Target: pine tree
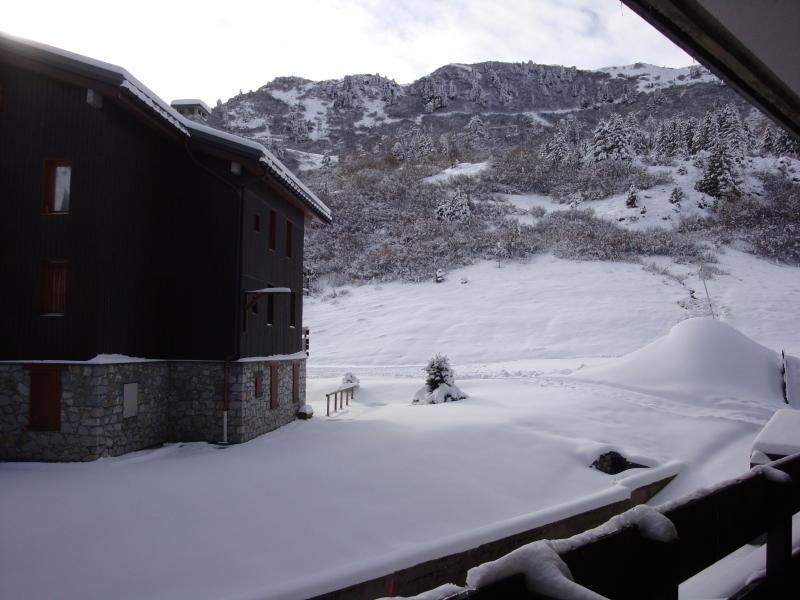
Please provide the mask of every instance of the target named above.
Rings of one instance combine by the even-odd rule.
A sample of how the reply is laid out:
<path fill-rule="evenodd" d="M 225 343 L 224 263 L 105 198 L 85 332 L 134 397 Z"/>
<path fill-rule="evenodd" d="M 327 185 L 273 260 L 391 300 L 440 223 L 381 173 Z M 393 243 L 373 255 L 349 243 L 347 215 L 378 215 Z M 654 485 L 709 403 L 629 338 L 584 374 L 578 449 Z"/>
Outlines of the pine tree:
<path fill-rule="evenodd" d="M 680 156 L 684 154 L 683 146 L 681 138 L 680 126 L 677 120 L 671 119 L 665 121 L 660 125 L 656 135 L 656 153 L 659 158 L 666 160 Z"/>
<path fill-rule="evenodd" d="M 454 375 L 447 356 L 437 353 L 428 363 L 425 370 L 427 374 L 425 384 L 429 393 L 433 393 L 440 385 L 454 385 Z"/>
<path fill-rule="evenodd" d="M 780 156 L 791 155 L 796 155 L 800 154 L 800 144 L 797 139 L 788 134 L 784 129 L 781 128 L 777 130 L 775 137 L 775 153 Z"/>
<path fill-rule="evenodd" d="M 681 202 L 687 197 L 681 188 L 676 186 L 672 190 L 669 198 L 669 202 L 674 205 L 675 211 L 680 211 L 681 206 Z"/>
<path fill-rule="evenodd" d="M 545 142 L 542 153 L 544 159 L 553 166 L 556 166 L 570 162 L 575 154 L 573 148 L 568 140 L 568 134 L 567 127 L 562 124 L 566 122 L 562 119 L 556 127 L 552 137 Z"/>
<path fill-rule="evenodd" d="M 775 154 L 776 138 L 775 134 L 771 126 L 767 123 L 759 142 L 759 149 L 762 154 L 766 156 L 770 156 Z"/>
<path fill-rule="evenodd" d="M 486 135 L 485 126 L 483 121 L 478 114 L 472 116 L 465 128 L 473 137 L 485 137 Z"/>
<path fill-rule="evenodd" d="M 743 128 L 738 112 L 732 104 L 727 104 L 717 113 L 718 125 L 718 136 L 720 141 L 724 146 L 726 152 L 730 158 L 738 164 L 743 164 L 745 155 L 745 146 Z"/>
<path fill-rule="evenodd" d="M 733 159 L 726 149 L 722 141 L 718 141 L 712 148 L 705 165 L 701 179 L 696 183 L 696 189 L 717 199 L 728 199 L 738 196 L 740 183 L 737 174 L 737 167 Z"/>
<path fill-rule="evenodd" d="M 639 191 L 635 185 L 631 185 L 630 189 L 629 189 L 626 201 L 626 206 L 631 209 L 639 207 L 639 197 L 638 195 Z"/>
<path fill-rule="evenodd" d="M 718 131 L 717 121 L 713 112 L 707 111 L 704 116 L 695 133 L 692 146 L 695 154 L 702 151 L 711 149 L 717 139 L 717 129 Z"/>
<path fill-rule="evenodd" d="M 467 222 L 470 218 L 472 213 L 469 201 L 469 196 L 467 192 L 461 189 L 457 189 L 453 194 L 445 198 L 436 208 L 435 212 L 437 220 L 456 223 Z"/>
<path fill-rule="evenodd" d="M 680 124 L 680 134 L 684 155 L 687 158 L 695 154 L 694 141 L 694 137 L 697 131 L 699 124 L 697 119 L 691 116 L 690 118 L 682 120 Z"/>
<path fill-rule="evenodd" d="M 593 139 L 589 154 L 592 160 L 596 162 L 607 160 L 630 160 L 632 156 L 630 141 L 631 136 L 622 119 L 618 114 L 612 114 L 608 121 L 601 121 L 593 133 Z"/>

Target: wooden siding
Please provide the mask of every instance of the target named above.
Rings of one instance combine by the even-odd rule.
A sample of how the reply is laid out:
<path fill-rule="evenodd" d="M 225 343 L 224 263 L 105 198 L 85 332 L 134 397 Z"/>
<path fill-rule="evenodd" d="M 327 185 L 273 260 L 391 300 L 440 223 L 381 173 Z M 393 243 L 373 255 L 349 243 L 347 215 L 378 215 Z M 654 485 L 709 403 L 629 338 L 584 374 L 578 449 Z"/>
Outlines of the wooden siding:
<path fill-rule="evenodd" d="M 302 313 L 302 283 L 304 216 L 300 210 L 284 201 L 276 192 L 258 181 L 247 186 L 244 196 L 243 232 L 242 245 L 241 309 L 243 314 L 246 291 L 270 287 L 286 287 L 295 291 L 296 325 L 290 326 L 290 294 L 278 294 L 273 296 L 274 310 L 274 321 L 271 326 L 268 322 L 267 297 L 261 296 L 258 314 L 247 314 L 247 328 L 241 335 L 240 355 L 244 357 L 265 356 L 294 353 L 301 351 Z M 275 251 L 269 250 L 269 234 L 255 232 L 251 225 L 256 214 L 269 215 L 271 210 L 275 211 L 277 219 Z M 291 246 L 291 256 L 287 257 L 287 219 L 292 223 Z"/>
<path fill-rule="evenodd" d="M 45 359 L 84 360 L 105 352 L 157 358 L 196 359 L 222 359 L 237 354 L 241 280 L 239 273 L 241 199 L 238 190 L 225 183 L 228 162 L 208 157 L 191 157 L 182 140 L 157 129 L 110 97 L 99 110 L 87 105 L 85 88 L 3 63 L 0 56 L 0 84 L 3 88 L 3 104 L 0 115 L 0 278 L 4 290 L 0 323 L 0 359 Z M 41 318 L 39 311 L 41 263 L 47 260 L 66 260 L 69 266 L 65 316 Z M 43 169 L 47 159 L 71 161 L 71 200 L 68 214 L 42 215 Z M 247 230 L 252 234 L 252 213 Z"/>

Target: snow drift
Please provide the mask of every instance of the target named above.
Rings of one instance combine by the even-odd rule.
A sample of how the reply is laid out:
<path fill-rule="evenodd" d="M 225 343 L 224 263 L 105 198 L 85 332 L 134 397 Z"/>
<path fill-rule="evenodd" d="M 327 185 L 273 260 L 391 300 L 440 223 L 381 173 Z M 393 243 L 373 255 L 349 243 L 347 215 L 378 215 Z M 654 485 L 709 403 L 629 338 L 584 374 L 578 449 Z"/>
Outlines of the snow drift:
<path fill-rule="evenodd" d="M 604 365 L 580 371 L 580 379 L 607 383 L 674 399 L 696 398 L 754 400 L 762 403 L 783 404 L 781 384 L 781 363 L 779 355 L 755 342 L 729 325 L 709 317 L 687 319 L 674 326 L 667 335 L 638 350 Z"/>

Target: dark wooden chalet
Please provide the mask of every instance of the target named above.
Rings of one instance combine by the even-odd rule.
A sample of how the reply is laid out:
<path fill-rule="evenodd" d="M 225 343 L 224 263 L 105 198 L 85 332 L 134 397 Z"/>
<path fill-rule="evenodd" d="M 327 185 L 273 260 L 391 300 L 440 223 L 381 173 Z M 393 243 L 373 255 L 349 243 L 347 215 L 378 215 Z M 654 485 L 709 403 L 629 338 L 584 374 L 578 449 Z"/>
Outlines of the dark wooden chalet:
<path fill-rule="evenodd" d="M 278 356 L 296 356 L 302 349 L 303 227 L 312 219 L 330 222 L 330 210 L 262 145 L 186 119 L 123 69 L 40 44 L 0 35 L 0 270 L 3 290 L 0 317 L 0 359 L 7 365 L 23 365 L 29 374 L 77 363 L 110 365 L 109 354 L 164 362 L 201 361 L 224 364 L 225 376 L 231 378 L 230 364 L 248 364 Z M 229 381 L 220 376 L 215 401 L 230 403 Z M 0 448 L 10 446 L 8 423 L 0 431 Z M 31 374 L 22 387 L 40 387 L 41 378 Z M 125 359 L 124 365 L 150 364 Z M 297 366 L 291 379 L 297 388 Z M 214 437 L 208 432 L 188 437 Z"/>

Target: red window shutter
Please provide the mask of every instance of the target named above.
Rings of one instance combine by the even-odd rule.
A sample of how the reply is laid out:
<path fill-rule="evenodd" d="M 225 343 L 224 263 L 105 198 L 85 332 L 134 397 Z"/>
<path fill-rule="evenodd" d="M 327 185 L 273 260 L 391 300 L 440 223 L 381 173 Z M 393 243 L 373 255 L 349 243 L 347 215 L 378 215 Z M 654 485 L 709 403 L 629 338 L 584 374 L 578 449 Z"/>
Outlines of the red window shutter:
<path fill-rule="evenodd" d="M 61 418 L 60 412 L 61 390 L 61 367 L 45 366 L 30 366 L 30 391 L 29 414 L 29 428 L 47 431 L 59 431 Z"/>
<path fill-rule="evenodd" d="M 286 225 L 286 257 L 292 257 L 293 241 L 293 223 L 287 220 Z"/>
<path fill-rule="evenodd" d="M 270 365 L 270 408 L 274 409 L 278 407 L 278 365 L 274 363 Z"/>
<path fill-rule="evenodd" d="M 300 384 L 299 379 L 300 369 L 300 365 L 299 361 L 295 360 L 292 364 L 293 370 L 293 402 L 298 404 L 299 400 L 299 386 Z"/>
<path fill-rule="evenodd" d="M 262 374 L 261 370 L 255 373 L 255 397 L 261 397 L 263 393 Z"/>
<path fill-rule="evenodd" d="M 41 280 L 40 313 L 50 315 L 63 315 L 65 311 L 67 266 L 66 261 L 46 261 L 42 263 Z"/>

